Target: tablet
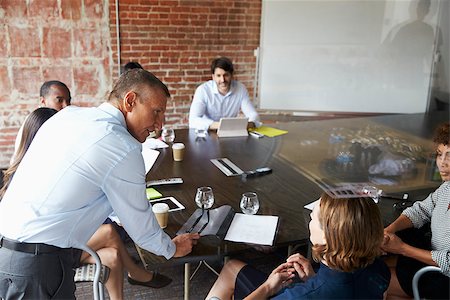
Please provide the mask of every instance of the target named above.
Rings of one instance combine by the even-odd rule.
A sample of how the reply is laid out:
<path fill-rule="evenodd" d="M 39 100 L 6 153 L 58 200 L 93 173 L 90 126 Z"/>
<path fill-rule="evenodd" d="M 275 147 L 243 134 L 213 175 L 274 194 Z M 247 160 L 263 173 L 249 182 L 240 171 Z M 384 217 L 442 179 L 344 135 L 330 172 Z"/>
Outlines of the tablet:
<path fill-rule="evenodd" d="M 221 118 L 219 124 L 218 130 L 217 131 L 217 135 L 220 137 L 233 137 L 248 136 L 247 126 L 248 124 L 248 118 L 238 117 L 234 118 Z"/>
<path fill-rule="evenodd" d="M 148 201 L 153 205 L 157 203 L 166 203 L 169 207 L 169 212 L 177 211 L 185 209 L 185 207 L 177 200 L 173 197 L 169 196 L 170 197 L 166 197 L 152 200 Z"/>

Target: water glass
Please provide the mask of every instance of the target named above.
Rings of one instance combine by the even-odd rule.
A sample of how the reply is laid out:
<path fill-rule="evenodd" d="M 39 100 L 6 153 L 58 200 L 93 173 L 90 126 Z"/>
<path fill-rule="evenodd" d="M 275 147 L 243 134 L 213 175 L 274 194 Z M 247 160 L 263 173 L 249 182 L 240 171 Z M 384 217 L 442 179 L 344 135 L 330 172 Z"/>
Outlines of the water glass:
<path fill-rule="evenodd" d="M 375 203 L 378 203 L 379 199 L 379 195 L 380 191 L 374 186 L 364 186 L 362 189 L 362 193 L 372 198 Z"/>
<path fill-rule="evenodd" d="M 240 207 L 243 213 L 246 214 L 253 215 L 257 213 L 260 207 L 258 197 L 256 193 L 252 192 L 247 192 L 243 194 L 240 203 Z"/>
<path fill-rule="evenodd" d="M 198 187 L 197 190 L 195 198 L 195 203 L 196 201 L 197 206 L 203 209 L 208 209 L 212 207 L 214 203 L 214 197 L 213 192 L 211 187 Z"/>
<path fill-rule="evenodd" d="M 161 137 L 164 142 L 172 143 L 173 142 L 175 138 L 175 134 L 174 129 L 166 127 L 163 127 L 161 134 Z"/>

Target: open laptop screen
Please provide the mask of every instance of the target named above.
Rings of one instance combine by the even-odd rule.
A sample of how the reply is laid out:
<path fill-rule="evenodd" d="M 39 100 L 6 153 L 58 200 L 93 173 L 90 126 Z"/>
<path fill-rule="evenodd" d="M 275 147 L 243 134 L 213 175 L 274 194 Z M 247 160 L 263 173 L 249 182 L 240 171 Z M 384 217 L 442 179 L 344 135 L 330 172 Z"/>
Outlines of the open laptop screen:
<path fill-rule="evenodd" d="M 234 118 L 221 118 L 219 123 L 219 127 L 217 133 L 218 137 L 231 137 L 248 136 L 247 126 L 248 122 L 248 118 L 238 117 Z"/>

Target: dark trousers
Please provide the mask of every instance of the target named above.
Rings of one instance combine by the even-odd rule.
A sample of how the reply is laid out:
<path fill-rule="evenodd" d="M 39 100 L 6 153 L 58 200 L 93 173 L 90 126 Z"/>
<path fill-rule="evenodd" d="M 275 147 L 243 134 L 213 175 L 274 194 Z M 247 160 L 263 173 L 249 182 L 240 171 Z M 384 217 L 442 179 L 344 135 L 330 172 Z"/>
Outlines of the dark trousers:
<path fill-rule="evenodd" d="M 58 251 L 50 253 L 40 253 L 36 255 L 32 253 L 28 253 L 7 249 L 3 246 L 0 250 L 0 299 L 75 299 L 74 292 L 75 294 L 74 272 L 73 268 L 74 264 L 81 254 L 81 251 L 69 249 L 62 249 Z"/>

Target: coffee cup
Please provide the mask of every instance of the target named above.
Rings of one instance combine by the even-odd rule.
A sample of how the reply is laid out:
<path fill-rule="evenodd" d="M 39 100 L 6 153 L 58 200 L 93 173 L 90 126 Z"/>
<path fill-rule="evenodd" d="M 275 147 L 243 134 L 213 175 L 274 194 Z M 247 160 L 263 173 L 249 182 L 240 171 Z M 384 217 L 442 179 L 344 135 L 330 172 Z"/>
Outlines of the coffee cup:
<path fill-rule="evenodd" d="M 182 161 L 184 157 L 185 147 L 183 143 L 175 143 L 172 145 L 173 157 L 174 161 Z"/>
<path fill-rule="evenodd" d="M 157 203 L 152 206 L 152 210 L 161 228 L 165 228 L 167 227 L 169 211 L 169 206 L 165 203 Z"/>

